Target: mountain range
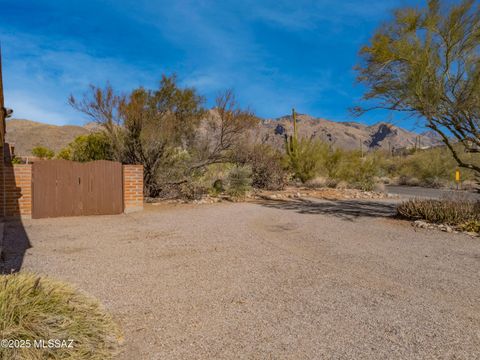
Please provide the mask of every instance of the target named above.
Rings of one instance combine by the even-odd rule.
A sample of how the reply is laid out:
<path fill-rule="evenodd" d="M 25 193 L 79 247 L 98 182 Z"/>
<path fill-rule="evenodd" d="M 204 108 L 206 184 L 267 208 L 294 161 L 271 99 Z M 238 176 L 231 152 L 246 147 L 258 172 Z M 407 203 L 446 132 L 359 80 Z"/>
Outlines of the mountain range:
<path fill-rule="evenodd" d="M 419 134 L 385 122 L 378 123 L 374 125 L 366 125 L 356 122 L 337 122 L 302 114 L 298 114 L 297 119 L 299 137 L 304 137 L 323 140 L 336 148 L 369 150 L 376 149 L 392 150 L 417 146 L 422 147 L 430 147 L 440 145 L 440 140 L 430 132 Z M 7 121 L 6 142 L 14 146 L 16 155 L 27 156 L 31 155 L 31 150 L 36 146 L 45 146 L 57 152 L 69 144 L 75 137 L 94 131 L 99 127 L 91 123 L 84 126 L 67 125 L 61 126 L 47 124 L 21 119 L 12 119 Z M 285 116 L 275 119 L 265 119 L 261 121 L 257 133 L 263 141 L 278 147 L 283 146 L 284 134 L 292 134 L 292 116 Z"/>
<path fill-rule="evenodd" d="M 417 147 L 426 148 L 441 145 L 440 139 L 432 132 L 416 133 L 394 125 L 387 122 L 382 122 L 372 125 L 367 125 L 357 122 L 336 122 L 321 118 L 315 118 L 309 115 L 301 114 L 297 114 L 297 126 L 299 138 L 305 137 L 315 139 L 320 139 L 336 148 L 340 148 L 349 150 L 362 149 L 366 151 L 376 149 L 390 150 L 392 151 L 401 149 Z M 262 121 L 262 131 L 269 142 L 277 143 L 280 141 L 283 145 L 283 140 L 281 136 L 275 136 L 275 133 L 281 133 L 283 128 L 288 135 L 293 132 L 292 116 L 285 116 L 277 119 L 270 119 Z"/>

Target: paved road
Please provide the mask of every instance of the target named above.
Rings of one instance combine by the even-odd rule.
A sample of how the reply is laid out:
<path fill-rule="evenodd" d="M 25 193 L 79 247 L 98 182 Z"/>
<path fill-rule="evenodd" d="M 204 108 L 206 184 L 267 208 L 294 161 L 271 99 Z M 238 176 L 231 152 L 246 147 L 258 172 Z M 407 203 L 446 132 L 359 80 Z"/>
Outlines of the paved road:
<path fill-rule="evenodd" d="M 396 204 L 385 201 L 311 201 L 298 199 L 289 201 L 275 200 L 253 203 L 225 203 L 210 205 L 158 207 L 148 206 L 144 212 L 127 215 L 31 220 L 24 221 L 24 240 L 20 242 L 13 224 L 7 224 L 7 243 L 32 245 L 26 252 L 22 269 L 46 274 L 74 283 L 101 300 L 122 326 L 127 340 L 119 360 L 185 359 L 450 359 L 478 359 L 480 342 L 480 240 L 465 235 L 415 229 L 407 222 L 391 219 Z"/>
<path fill-rule="evenodd" d="M 476 193 L 469 191 L 460 191 L 444 189 L 439 189 L 419 187 L 403 186 L 397 186 L 388 185 L 386 188 L 388 193 L 393 194 L 399 195 L 403 197 L 407 197 L 411 198 L 415 197 L 422 198 L 430 198 L 437 199 L 445 197 L 454 196 L 458 196 L 465 197 L 471 199 L 480 199 L 480 193 Z"/>

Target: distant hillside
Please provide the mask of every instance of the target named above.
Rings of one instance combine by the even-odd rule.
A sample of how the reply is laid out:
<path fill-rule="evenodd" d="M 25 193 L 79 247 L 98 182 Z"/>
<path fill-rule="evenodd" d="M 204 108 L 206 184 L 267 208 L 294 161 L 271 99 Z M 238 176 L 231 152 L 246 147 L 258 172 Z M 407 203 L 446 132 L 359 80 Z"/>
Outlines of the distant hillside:
<path fill-rule="evenodd" d="M 417 141 L 417 146 L 426 147 L 436 146 L 441 144 L 440 140 L 430 133 L 420 134 L 408 131 L 404 129 L 385 122 L 378 123 L 370 126 L 355 122 L 335 122 L 320 118 L 314 118 L 308 115 L 304 115 L 298 114 L 297 119 L 299 137 L 313 138 L 317 138 L 322 140 L 336 148 L 341 148 L 350 150 L 363 148 L 364 150 L 383 149 L 396 149 L 414 147 Z M 267 142 L 275 144 L 279 146 L 283 144 L 283 137 L 275 134 L 285 129 L 288 134 L 293 132 L 291 116 L 286 116 L 276 119 L 264 120 L 261 132 L 263 137 Z"/>
<path fill-rule="evenodd" d="M 87 128 L 79 126 L 73 126 L 69 125 L 63 126 L 59 126 L 40 123 L 28 120 L 16 119 L 7 120 L 6 129 L 6 142 L 15 146 L 15 153 L 18 155 L 31 155 L 31 149 L 39 145 L 48 147 L 56 152 L 62 149 L 76 137 L 89 132 Z"/>
<path fill-rule="evenodd" d="M 354 122 L 335 122 L 320 118 L 314 118 L 308 115 L 298 115 L 298 129 L 300 137 L 317 138 L 326 142 L 337 148 L 350 149 L 358 149 L 362 146 L 364 150 L 379 149 L 396 149 L 414 147 L 419 138 L 419 146 L 424 147 L 435 146 L 441 144 L 440 139 L 430 132 L 418 134 L 384 122 L 369 126 Z M 94 124 L 88 124 L 84 126 L 57 126 L 40 123 L 28 120 L 13 119 L 7 121 L 6 142 L 15 145 L 15 151 L 17 155 L 31 155 L 32 148 L 39 145 L 48 147 L 57 152 L 70 143 L 75 137 L 93 131 L 98 127 Z M 283 136 L 277 134 L 282 128 L 288 133 L 292 133 L 292 121 L 291 116 L 285 116 L 280 118 L 263 120 L 257 135 L 264 141 L 278 147 L 283 147 Z"/>

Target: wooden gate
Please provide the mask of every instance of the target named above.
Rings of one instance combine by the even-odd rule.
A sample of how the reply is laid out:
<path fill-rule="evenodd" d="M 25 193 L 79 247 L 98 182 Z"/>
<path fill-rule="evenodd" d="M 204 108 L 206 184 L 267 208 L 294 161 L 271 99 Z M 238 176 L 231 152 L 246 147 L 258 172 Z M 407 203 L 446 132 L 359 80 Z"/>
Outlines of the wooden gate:
<path fill-rule="evenodd" d="M 106 161 L 104 160 L 82 163 L 65 160 L 45 160 L 32 163 L 32 218 L 38 218 L 72 216 L 91 215 L 118 214 L 123 212 L 123 194 L 122 165 L 118 162 Z"/>

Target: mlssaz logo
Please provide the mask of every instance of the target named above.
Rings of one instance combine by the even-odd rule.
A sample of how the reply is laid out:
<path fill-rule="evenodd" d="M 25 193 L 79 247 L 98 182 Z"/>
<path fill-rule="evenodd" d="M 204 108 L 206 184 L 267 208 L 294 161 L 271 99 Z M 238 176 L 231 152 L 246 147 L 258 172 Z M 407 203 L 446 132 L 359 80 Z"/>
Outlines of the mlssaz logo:
<path fill-rule="evenodd" d="M 47 348 L 51 349 L 68 348 L 73 348 L 74 346 L 74 340 L 70 339 L 66 340 L 57 339 L 53 339 L 45 340 L 41 339 L 39 340 L 34 340 L 34 347 L 37 348 Z"/>

